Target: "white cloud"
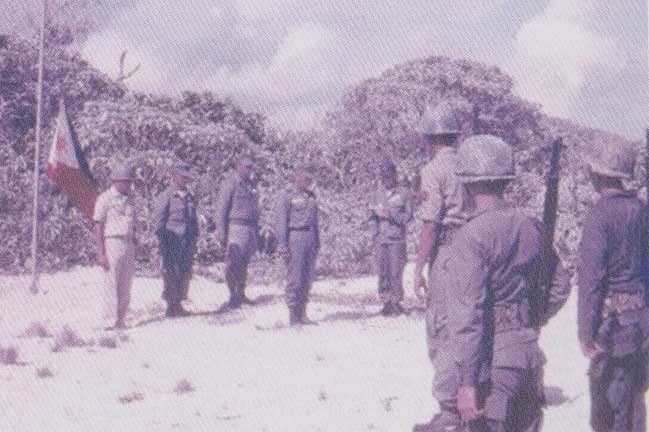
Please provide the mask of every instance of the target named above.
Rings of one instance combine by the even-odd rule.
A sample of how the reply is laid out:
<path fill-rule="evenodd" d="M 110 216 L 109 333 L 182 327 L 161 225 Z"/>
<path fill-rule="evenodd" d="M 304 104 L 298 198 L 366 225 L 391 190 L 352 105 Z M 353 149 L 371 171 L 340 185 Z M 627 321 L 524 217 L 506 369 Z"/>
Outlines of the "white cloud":
<path fill-rule="evenodd" d="M 543 6 L 536 0 L 507 1 L 503 0 L 405 0 L 397 5 L 387 0 L 373 1 L 371 5 L 323 0 L 194 0 L 190 2 L 175 2 L 162 0 L 139 0 L 132 9 L 111 10 L 101 27 L 84 45 L 83 57 L 112 76 L 116 76 L 119 54 L 126 48 L 129 52 L 127 59 L 131 67 L 141 62 L 141 70 L 126 83 L 135 90 L 174 94 L 184 90 L 210 90 L 233 99 L 245 109 L 261 112 L 278 124 L 303 124 L 320 119 L 323 107 L 332 108 L 346 89 L 399 63 L 432 55 L 467 58 L 502 67 L 512 75 L 522 97 L 543 104 L 545 111 L 590 124 L 601 124 L 608 118 L 613 119 L 603 127 L 626 132 L 637 129 L 638 118 L 645 118 L 645 102 L 634 96 L 642 93 L 639 83 L 646 80 L 646 40 L 638 42 L 636 36 L 646 30 L 646 20 L 637 22 L 639 6 L 629 6 L 632 2 L 611 3 L 603 9 L 596 0 L 550 0 Z M 613 99 L 617 100 L 617 118 L 612 117 L 605 105 Z M 624 116 L 619 108 L 632 99 L 633 103 Z"/>
<path fill-rule="evenodd" d="M 579 95 L 592 74 L 603 71 L 614 74 L 622 70 L 626 59 L 618 48 L 615 38 L 594 32 L 589 26 L 593 5 L 590 0 L 551 0 L 546 9 L 540 14 L 533 17 L 522 25 L 516 35 L 514 44 L 515 56 L 509 67 L 515 78 L 519 94 L 525 98 L 543 105 L 544 111 L 557 116 L 570 117 L 574 112 Z"/>

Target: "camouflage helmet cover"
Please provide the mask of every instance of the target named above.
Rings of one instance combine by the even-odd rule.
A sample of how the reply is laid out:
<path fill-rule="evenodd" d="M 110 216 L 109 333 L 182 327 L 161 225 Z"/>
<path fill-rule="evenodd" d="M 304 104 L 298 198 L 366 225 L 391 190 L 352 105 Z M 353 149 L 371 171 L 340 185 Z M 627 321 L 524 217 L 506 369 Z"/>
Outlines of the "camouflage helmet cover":
<path fill-rule="evenodd" d="M 431 109 L 430 107 L 426 110 L 421 119 L 420 130 L 422 134 L 435 136 L 444 135 L 458 135 L 460 131 L 460 125 L 456 110 L 446 103 L 441 103 Z"/>
<path fill-rule="evenodd" d="M 466 139 L 460 144 L 457 154 L 457 159 L 456 174 L 462 183 L 468 183 L 495 180 L 510 180 L 515 178 L 514 167 L 514 157 L 512 147 L 500 138 L 492 135 L 476 135 Z"/>
<path fill-rule="evenodd" d="M 602 143 L 594 145 L 594 151 L 588 159 L 588 165 L 591 171 L 597 174 L 614 178 L 630 180 L 633 176 L 635 162 L 637 154 L 635 150 L 631 145 L 618 143 L 614 145 L 607 143 Z"/>

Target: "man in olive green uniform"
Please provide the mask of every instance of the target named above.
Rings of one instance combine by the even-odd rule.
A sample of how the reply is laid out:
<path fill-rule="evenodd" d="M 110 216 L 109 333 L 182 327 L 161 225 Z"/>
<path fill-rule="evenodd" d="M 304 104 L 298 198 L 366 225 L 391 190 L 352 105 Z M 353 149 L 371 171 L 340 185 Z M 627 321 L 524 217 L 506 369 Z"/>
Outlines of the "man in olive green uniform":
<path fill-rule="evenodd" d="M 198 234 L 198 226 L 196 210 L 196 200 L 194 196 L 187 188 L 188 182 L 195 178 L 188 164 L 179 164 L 174 168 L 171 186 L 158 198 L 153 216 L 155 227 L 155 232 L 158 238 L 163 265 L 163 279 L 164 283 L 163 296 L 167 303 L 166 316 L 171 317 L 188 315 L 187 311 L 182 308 L 181 301 L 186 298 L 192 273 L 192 268 Z"/>
<path fill-rule="evenodd" d="M 285 259 L 287 266 L 286 301 L 289 310 L 289 322 L 291 326 L 314 323 L 306 317 L 306 309 L 309 293 L 314 277 L 315 261 L 320 245 L 319 241 L 318 206 L 316 196 L 312 191 L 313 179 L 313 168 L 308 166 L 297 168 L 294 181 L 294 186 L 281 201 L 278 211 L 277 222 L 278 253 Z"/>
<path fill-rule="evenodd" d="M 380 298 L 384 305 L 381 314 L 385 316 L 398 316 L 404 312 L 400 303 L 403 298 L 402 276 L 404 267 L 407 260 L 406 241 L 406 224 L 413 217 L 412 200 L 408 189 L 397 185 L 396 167 L 391 160 L 382 161 L 379 172 L 382 186 L 374 195 L 370 207 L 370 227 L 375 244 L 375 251 L 378 274 L 378 289 Z"/>
<path fill-rule="evenodd" d="M 457 160 L 456 144 L 460 130 L 457 112 L 446 104 L 441 104 L 423 114 L 421 128 L 423 137 L 433 156 L 432 160 L 424 166 L 421 172 L 421 186 L 423 201 L 415 216 L 423 222 L 419 240 L 414 275 L 413 287 L 418 297 L 427 300 L 426 320 L 427 340 L 429 355 L 435 371 L 432 392 L 440 407 L 440 412 L 428 423 L 415 425 L 414 431 L 452 430 L 460 425 L 461 421 L 455 405 L 455 399 L 458 382 L 457 368 L 449 354 L 449 341 L 446 326 L 447 316 L 444 286 L 436 282 L 437 264 L 457 229 L 465 223 L 465 192 L 454 171 Z M 430 263 L 428 283 L 426 288 L 423 277 L 423 269 L 426 263 Z"/>
<path fill-rule="evenodd" d="M 611 431 L 646 431 L 645 394 L 648 384 L 647 373 L 649 326 L 649 293 L 647 287 L 648 266 L 647 253 L 649 238 L 647 231 L 647 212 L 645 204 L 637 198 L 634 192 L 625 190 L 621 180 L 631 180 L 637 153 L 629 146 L 612 146 L 607 143 L 595 147 L 589 166 L 593 185 L 600 197 L 585 219 L 579 253 L 578 278 L 578 333 L 583 352 L 592 361 L 589 372 L 591 401 L 591 426 L 596 432 Z"/>
<path fill-rule="evenodd" d="M 242 155 L 236 160 L 234 169 L 222 182 L 217 199 L 217 238 L 221 244 L 226 245 L 226 281 L 230 294 L 229 307 L 238 309 L 243 303 L 252 304 L 253 302 L 245 296 L 245 290 L 248 266 L 252 256 L 257 249 L 257 241 L 259 216 L 258 197 L 251 178 L 253 163 L 252 158 L 246 155 Z"/>
<path fill-rule="evenodd" d="M 457 408 L 469 428 L 480 426 L 479 430 L 493 432 L 535 432 L 540 430 L 542 421 L 544 356 L 538 344 L 539 325 L 546 323 L 564 304 L 570 293 L 568 274 L 551 249 L 552 277 L 547 288 L 543 287 L 545 234 L 541 222 L 526 215 L 503 199 L 504 190 L 514 177 L 514 161 L 512 148 L 500 138 L 490 135 L 478 135 L 467 139 L 459 146 L 456 173 L 463 183 L 471 200 L 472 210 L 465 225 L 459 229 L 451 243 L 448 255 L 441 258 L 439 279 L 447 294 L 449 338 L 453 341 L 449 351 L 459 368 L 459 387 L 457 393 Z M 547 302 L 538 312 L 531 310 L 540 289 L 548 289 Z M 486 365 L 489 372 L 489 381 L 486 387 L 480 378 Z M 533 320 L 538 315 L 539 323 Z"/>
<path fill-rule="evenodd" d="M 98 251 L 97 261 L 107 273 L 108 289 L 116 294 L 117 300 L 117 316 L 114 328 L 126 328 L 125 319 L 130 301 L 132 280 L 135 270 L 135 220 L 136 214 L 134 197 L 132 193 L 133 174 L 131 167 L 124 165 L 118 165 L 111 170 L 112 187 L 100 194 L 95 202 L 93 218 L 95 225 L 94 230 Z"/>

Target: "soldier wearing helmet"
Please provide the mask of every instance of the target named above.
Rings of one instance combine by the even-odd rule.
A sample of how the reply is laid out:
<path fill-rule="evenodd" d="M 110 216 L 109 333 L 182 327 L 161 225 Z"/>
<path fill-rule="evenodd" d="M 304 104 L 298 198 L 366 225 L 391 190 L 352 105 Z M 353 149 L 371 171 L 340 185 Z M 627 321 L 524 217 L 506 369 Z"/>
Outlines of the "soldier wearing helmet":
<path fill-rule="evenodd" d="M 416 431 L 452 430 L 460 425 L 461 421 L 455 405 L 457 368 L 446 353 L 450 342 L 447 336 L 446 327 L 447 315 L 444 288 L 435 281 L 438 270 L 438 262 L 456 231 L 465 221 L 465 192 L 454 170 L 457 160 L 456 144 L 460 131 L 460 125 L 456 111 L 445 102 L 426 112 L 421 120 L 420 131 L 426 144 L 432 155 L 431 161 L 424 166 L 421 172 L 421 189 L 423 200 L 415 216 L 423 222 L 418 242 L 413 287 L 418 297 L 427 301 L 426 318 L 426 325 L 429 356 L 434 367 L 433 394 L 440 406 L 440 411 L 431 422 L 414 426 Z M 427 287 L 424 282 L 423 269 L 426 263 L 430 263 Z"/>
<path fill-rule="evenodd" d="M 591 401 L 591 426 L 596 432 L 614 430 L 645 430 L 645 393 L 647 389 L 647 368 L 649 328 L 649 316 L 647 282 L 647 220 L 646 207 L 636 196 L 634 192 L 625 190 L 622 180 L 631 180 L 637 152 L 630 146 L 612 146 L 603 144 L 596 145 L 588 164 L 593 186 L 600 196 L 586 217 L 579 249 L 578 280 L 578 333 L 583 353 L 591 362 L 589 374 Z"/>
<path fill-rule="evenodd" d="M 448 315 L 447 329 L 449 339 L 453 341 L 448 353 L 458 367 L 456 404 L 463 421 L 471 427 L 478 426 L 485 431 L 540 431 L 542 417 L 543 395 L 542 369 L 544 357 L 538 343 L 539 329 L 535 327 L 530 306 L 541 284 L 544 247 L 544 234 L 541 222 L 527 216 L 503 198 L 505 189 L 514 177 L 514 159 L 511 147 L 497 136 L 478 135 L 463 141 L 458 150 L 458 161 L 455 172 L 466 188 L 471 208 L 466 224 L 458 230 L 445 255 L 441 256 L 436 281 L 446 292 Z M 570 294 L 567 273 L 552 250 L 555 267 L 549 289 L 548 303 L 540 322 L 545 322 L 559 310 Z"/>

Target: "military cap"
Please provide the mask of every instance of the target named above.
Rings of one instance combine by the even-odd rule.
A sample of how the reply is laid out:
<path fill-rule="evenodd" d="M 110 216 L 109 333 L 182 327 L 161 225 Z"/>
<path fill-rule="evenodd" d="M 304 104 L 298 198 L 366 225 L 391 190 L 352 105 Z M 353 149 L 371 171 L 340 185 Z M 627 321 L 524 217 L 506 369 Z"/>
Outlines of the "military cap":
<path fill-rule="evenodd" d="M 441 103 L 433 108 L 428 108 L 422 116 L 420 127 L 420 132 L 425 135 L 439 136 L 440 135 L 458 135 L 460 131 L 460 124 L 458 118 L 457 111 L 448 104 L 446 103 Z"/>
<path fill-rule="evenodd" d="M 466 183 L 495 180 L 510 180 L 515 178 L 514 165 L 514 157 L 512 147 L 500 138 L 492 135 L 476 135 L 468 138 L 461 143 L 457 152 L 457 163 L 455 172 L 461 182 Z"/>
<path fill-rule="evenodd" d="M 593 173 L 609 177 L 630 180 L 633 176 L 635 162 L 637 154 L 635 149 L 630 145 L 617 143 L 614 145 L 603 143 L 595 145 L 593 153 L 588 159 L 588 166 Z"/>
<path fill-rule="evenodd" d="M 187 163 L 182 162 L 175 164 L 173 171 L 174 174 L 180 175 L 190 179 L 195 179 L 197 176 L 195 172 L 192 169 L 191 165 Z"/>
<path fill-rule="evenodd" d="M 111 180 L 116 181 L 133 181 L 133 170 L 130 165 L 124 164 L 116 164 L 111 170 L 111 174 L 110 176 Z"/>

